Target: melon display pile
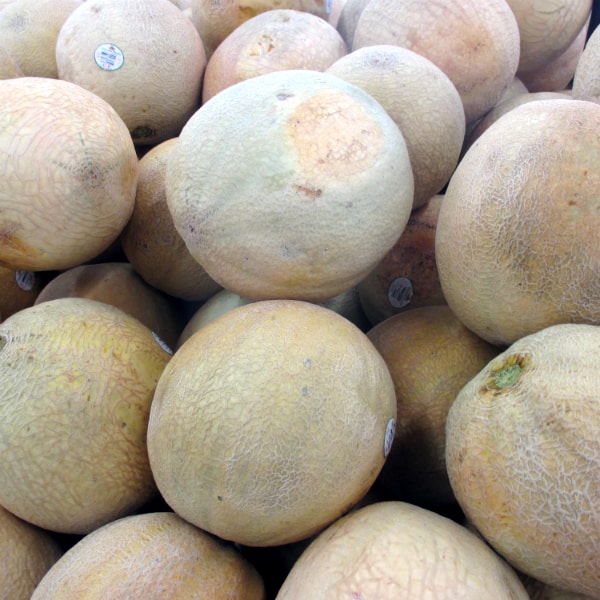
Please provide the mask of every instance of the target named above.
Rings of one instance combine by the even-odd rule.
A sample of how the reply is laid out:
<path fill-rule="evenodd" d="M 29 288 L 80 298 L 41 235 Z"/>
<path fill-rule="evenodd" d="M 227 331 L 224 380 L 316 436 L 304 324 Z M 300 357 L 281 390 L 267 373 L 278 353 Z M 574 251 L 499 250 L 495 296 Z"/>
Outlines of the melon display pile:
<path fill-rule="evenodd" d="M 600 3 L 583 0 L 0 0 L 0 576 L 0 600 L 426 600 L 600 600 L 600 47 Z"/>

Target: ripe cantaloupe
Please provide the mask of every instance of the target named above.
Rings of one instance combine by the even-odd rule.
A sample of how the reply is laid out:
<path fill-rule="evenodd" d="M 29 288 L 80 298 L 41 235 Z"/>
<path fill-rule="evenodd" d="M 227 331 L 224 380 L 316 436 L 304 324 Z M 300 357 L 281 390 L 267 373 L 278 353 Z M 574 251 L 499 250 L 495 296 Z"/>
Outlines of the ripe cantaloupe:
<path fill-rule="evenodd" d="M 535 70 L 527 72 L 519 72 L 519 76 L 530 92 L 549 91 L 561 91 L 569 88 L 572 81 L 587 40 L 591 15 L 575 38 L 567 48 L 556 58 L 546 63 L 541 67 Z"/>
<path fill-rule="evenodd" d="M 444 195 L 436 195 L 423 205 L 413 210 L 403 233 L 377 266 L 358 284 L 357 288 L 362 308 L 371 324 L 375 325 L 387 318 L 404 311 L 423 306 L 442 305 L 445 301 L 438 275 L 435 254 L 435 235 L 439 213 Z"/>
<path fill-rule="evenodd" d="M 148 449 L 153 476 L 164 499 L 180 517 L 224 539 L 250 546 L 271 546 L 288 544 L 311 536 L 354 506 L 371 487 L 388 456 L 396 418 L 396 402 L 392 380 L 386 364 L 366 335 L 345 318 L 328 309 L 310 303 L 291 300 L 256 301 L 229 311 L 195 332 L 174 354 L 161 376 L 152 403 L 148 431 Z"/>
<path fill-rule="evenodd" d="M 0 567 L 0 600 L 30 600 L 32 593 L 42 578 L 62 555 L 63 551 L 57 542 L 50 533 L 20 519 L 10 512 L 0 506 L 0 554 L 2 558 L 2 563 Z"/>
<path fill-rule="evenodd" d="M 62 272 L 51 279 L 39 292 L 33 304 L 37 304 L 58 298 L 71 297 L 87 298 L 110 304 L 133 316 L 157 334 L 169 347 L 174 348 L 181 329 L 180 320 L 171 299 L 145 282 L 128 262 L 101 262 L 80 265 Z"/>
<path fill-rule="evenodd" d="M 144 324 L 116 307 L 86 298 L 60 298 L 23 309 L 0 323 L 0 504 L 21 518 L 42 528 L 63 533 L 86 533 L 114 519 L 134 511 L 157 494 L 148 460 L 146 433 L 150 405 L 157 381 L 171 354 Z"/>
<path fill-rule="evenodd" d="M 407 503 L 395 501 L 382 501 L 364 507 L 338 520 L 321 533 L 298 558 L 276 596 L 276 600 L 329 600 L 333 598 L 352 600 L 364 599 L 395 600 L 402 598 L 434 598 L 442 600 L 480 600 L 487 597 L 496 600 L 530 600 L 528 595 L 514 570 L 485 544 L 480 538 L 461 525 L 435 512 Z"/>
<path fill-rule="evenodd" d="M 181 346 L 195 331 L 211 322 L 228 311 L 251 302 L 251 300 L 242 297 L 227 290 L 223 289 L 212 296 L 197 309 L 186 324 L 178 340 L 177 347 Z M 362 309 L 357 288 L 353 288 L 332 298 L 318 303 L 323 307 L 328 308 L 340 314 L 363 330 L 367 330 L 370 326 Z"/>
<path fill-rule="evenodd" d="M 366 333 L 385 360 L 394 381 L 398 414 L 394 442 L 387 460 L 378 478 L 378 483 L 396 499 L 415 503 L 423 506 L 437 508 L 455 503 L 454 495 L 449 482 L 445 462 L 445 427 L 448 411 L 460 389 L 499 353 L 497 348 L 481 339 L 463 325 L 446 305 L 420 307 L 397 314 L 379 323 Z"/>
<path fill-rule="evenodd" d="M 408 48 L 426 57 L 439 67 L 453 82 L 463 101 L 467 123 L 471 123 L 485 114 L 502 96 L 516 74 L 519 60 L 519 29 L 514 15 L 506 0 L 461 0 L 438 0 L 434 2 L 424 2 L 420 0 L 370 0 L 361 12 L 356 26 L 351 50 L 378 44 L 393 44 Z"/>
<path fill-rule="evenodd" d="M 90 533 L 70 548 L 46 574 L 33 593 L 31 600 L 85 600 L 128 599 L 161 600 L 170 599 L 203 600 L 265 600 L 264 585 L 256 569 L 243 557 L 238 549 L 193 526 L 171 512 L 153 512 L 127 516 L 113 521 Z"/>
<path fill-rule="evenodd" d="M 600 76 L 599 72 L 600 58 L 600 27 L 597 27 L 591 34 L 587 41 L 582 54 L 577 64 L 573 79 L 572 92 L 574 99 L 585 100 L 600 103 Z"/>
<path fill-rule="evenodd" d="M 178 138 L 171 138 L 154 146 L 142 156 L 139 162 L 139 173 L 134 206 L 132 215 L 119 237 L 120 244 L 125 256 L 138 274 L 150 285 L 174 297 L 194 301 L 206 300 L 221 288 L 192 256 L 175 228 L 167 203 L 165 187 L 166 164 Z"/>
<path fill-rule="evenodd" d="M 306 69 L 317 71 L 324 71 L 333 63 L 347 53 L 347 47 L 337 30 L 325 20 L 311 13 L 296 10 L 274 9 L 259 14 L 242 23 L 223 40 L 215 50 L 207 64 L 202 87 L 202 101 L 205 102 L 223 89 L 241 81 L 263 74 L 281 70 Z"/>
<path fill-rule="evenodd" d="M 449 478 L 457 499 L 469 520 L 494 549 L 521 572 L 559 589 L 600 597 L 600 516 L 597 509 L 600 492 L 599 464 L 600 460 L 600 400 L 597 377 L 600 354 L 600 327 L 595 325 L 564 323 L 551 326 L 521 338 L 491 361 L 463 387 L 450 408 L 446 426 L 446 462 Z"/>
<path fill-rule="evenodd" d="M 38 77 L 22 77 L 0 81 L 0 174 L 3 184 L 0 190 L 0 264 L 14 269 L 35 270 L 63 270 L 93 259 L 108 248 L 117 239 L 133 210 L 138 171 L 138 158 L 127 128 L 115 110 L 104 100 L 75 84 L 60 80 Z"/>
<path fill-rule="evenodd" d="M 405 48 L 389 44 L 363 47 L 347 54 L 335 61 L 326 71 L 359 87 L 375 98 L 384 108 L 398 126 L 406 141 L 414 177 L 414 190 L 413 209 L 423 205 L 446 185 L 458 162 L 465 134 L 465 116 L 462 100 L 454 85 L 443 71 L 425 57 Z"/>
<path fill-rule="evenodd" d="M 56 62 L 55 49 L 60 30 L 65 21 L 74 10 L 83 4 L 86 0 L 12 0 L 0 13 L 0 44 L 16 63 L 23 75 L 28 76 L 58 78 L 58 71 Z"/>
<path fill-rule="evenodd" d="M 438 272 L 446 301 L 461 321 L 481 337 L 499 346 L 505 346 L 530 333 L 560 322 L 600 323 L 600 300 L 597 275 L 600 270 L 600 239 L 597 234 L 600 218 L 598 195 L 600 187 L 600 106 L 594 103 L 570 99 L 531 101 L 511 110 L 487 129 L 468 150 L 450 180 L 438 218 L 435 249 Z"/>
<path fill-rule="evenodd" d="M 330 74 L 304 70 L 285 70 L 252 78 L 227 88 L 205 103 L 185 125 L 168 161 L 165 183 L 167 202 L 176 228 L 191 253 L 213 279 L 228 290 L 250 299 L 289 298 L 314 301 L 325 300 L 351 288 L 370 272 L 400 236 L 409 218 L 413 201 L 414 181 L 405 140 L 396 124 L 376 100 L 359 88 Z"/>
<path fill-rule="evenodd" d="M 190 0 L 191 13 L 190 18 L 198 31 L 205 45 L 206 51 L 209 58 L 221 42 L 238 27 L 248 20 L 258 15 L 271 10 L 284 9 L 301 11 L 316 15 L 326 20 L 328 19 L 328 12 L 329 0 L 218 0 Z"/>
<path fill-rule="evenodd" d="M 560 56 L 573 42 L 589 17 L 593 0 L 506 0 L 515 15 L 519 27 L 520 51 L 518 71 L 528 72 L 540 69 Z"/>
<path fill-rule="evenodd" d="M 76 84 L 100 96 L 114 108 L 127 126 L 136 146 L 153 145 L 177 135 L 187 120 L 199 106 L 202 78 L 206 64 L 206 56 L 202 40 L 188 17 L 169 0 L 88 0 L 70 14 L 61 28 L 56 44 L 56 60 L 59 78 Z"/>

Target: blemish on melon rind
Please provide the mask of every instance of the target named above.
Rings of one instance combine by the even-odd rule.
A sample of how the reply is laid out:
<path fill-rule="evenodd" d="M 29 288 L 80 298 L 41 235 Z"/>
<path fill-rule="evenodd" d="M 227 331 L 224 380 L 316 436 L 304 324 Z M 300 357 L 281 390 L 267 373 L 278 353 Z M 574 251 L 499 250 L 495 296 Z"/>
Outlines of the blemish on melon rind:
<path fill-rule="evenodd" d="M 131 131 L 131 135 L 134 140 L 139 139 L 147 139 L 152 138 L 156 136 L 156 130 L 150 127 L 144 126 L 139 126 Z"/>
<path fill-rule="evenodd" d="M 530 364 L 530 356 L 517 353 L 497 358 L 490 363 L 486 381 L 481 390 L 482 393 L 491 392 L 495 395 L 514 387 L 519 381 L 523 373 Z"/>

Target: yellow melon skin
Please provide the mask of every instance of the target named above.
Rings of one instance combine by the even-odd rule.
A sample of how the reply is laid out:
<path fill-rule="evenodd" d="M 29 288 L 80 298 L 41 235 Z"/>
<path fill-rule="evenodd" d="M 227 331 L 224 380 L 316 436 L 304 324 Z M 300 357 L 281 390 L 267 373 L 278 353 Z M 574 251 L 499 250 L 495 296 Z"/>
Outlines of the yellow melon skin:
<path fill-rule="evenodd" d="M 509 345 L 521 337 L 553 324 L 564 322 L 599 323 L 600 307 L 597 275 L 600 269 L 598 190 L 600 186 L 600 107 L 595 103 L 570 99 L 531 101 L 514 108 L 489 127 L 468 150 L 450 180 L 438 218 L 435 249 L 439 277 L 446 301 L 461 321 L 481 337 L 499 346 Z"/>
<path fill-rule="evenodd" d="M 167 201 L 175 226 L 192 254 L 216 282 L 233 292 L 250 299 L 289 298 L 321 302 L 354 286 L 373 268 L 400 236 L 409 218 L 414 192 L 414 180 L 404 136 L 382 106 L 364 91 L 330 74 L 304 70 L 285 70 L 258 76 L 228 87 L 203 105 L 185 125 L 170 156 L 165 181 Z"/>
<path fill-rule="evenodd" d="M 600 516 L 597 509 L 600 494 L 599 459 L 600 400 L 597 377 L 600 354 L 600 327 L 593 325 L 567 323 L 555 325 L 520 339 L 495 358 L 460 391 L 450 409 L 446 426 L 446 461 L 449 477 L 457 499 L 472 524 L 495 549 L 521 572 L 560 589 L 600 598 Z"/>
<path fill-rule="evenodd" d="M 21 518 L 42 528 L 63 533 L 86 533 L 103 524 L 135 510 L 156 495 L 146 447 L 146 430 L 151 400 L 159 376 L 171 355 L 147 327 L 133 317 L 110 305 L 85 298 L 58 298 L 24 309 L 0 323 L 0 504 Z"/>
<path fill-rule="evenodd" d="M 103 600 L 108 599 L 185 600 L 261 600 L 265 598 L 263 581 L 252 565 L 233 547 L 184 521 L 172 512 L 154 512 L 124 517 L 107 524 L 90 533 L 69 549 L 45 576 L 34 591 L 31 600 Z"/>
<path fill-rule="evenodd" d="M 62 555 L 63 551 L 49 533 L 20 519 L 0 506 L 0 553 L 2 560 L 0 567 L 0 600 L 30 600 L 31 595 L 41 579 Z"/>
<path fill-rule="evenodd" d="M 133 210 L 138 171 L 138 161 L 134 146 L 126 126 L 112 107 L 98 96 L 72 83 L 41 77 L 22 77 L 0 81 L 0 242 L 0 264 L 11 268 L 37 271 L 66 269 L 95 258 L 115 241 L 128 220 Z"/>
<path fill-rule="evenodd" d="M 438 600 L 478 600 L 489 597 L 495 600 L 528 600 L 529 597 L 515 572 L 477 536 L 461 525 L 435 512 L 407 503 L 395 501 L 380 501 L 361 508 L 338 520 L 321 533 L 298 558 L 276 596 L 276 600 L 347 600 L 370 599 L 385 600 L 434 598 Z"/>
<path fill-rule="evenodd" d="M 169 347 L 173 348 L 180 334 L 181 328 L 179 316 L 170 298 L 144 281 L 128 262 L 96 262 L 80 265 L 59 273 L 46 284 L 36 297 L 34 304 L 64 297 L 76 297 L 87 298 L 113 305 L 138 319 L 158 335 Z"/>
<path fill-rule="evenodd" d="M 364 333 L 338 313 L 310 303 L 291 300 L 256 301 L 231 310 L 194 333 L 177 351 L 158 382 L 152 405 L 148 429 L 148 449 L 153 476 L 165 501 L 184 519 L 222 538 L 250 546 L 276 546 L 307 538 L 344 513 L 366 494 L 386 460 L 395 422 L 396 404 L 393 383 L 384 361 Z"/>

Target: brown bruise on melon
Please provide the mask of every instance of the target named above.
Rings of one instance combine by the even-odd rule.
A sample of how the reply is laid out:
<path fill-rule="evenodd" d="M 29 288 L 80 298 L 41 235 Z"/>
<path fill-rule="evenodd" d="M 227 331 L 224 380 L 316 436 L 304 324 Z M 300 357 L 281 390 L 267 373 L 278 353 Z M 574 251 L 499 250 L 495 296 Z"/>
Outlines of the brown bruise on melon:
<path fill-rule="evenodd" d="M 4 230 L 0 230 L 0 265 L 13 270 L 18 262 L 18 268 L 25 269 L 34 269 L 36 264 L 36 257 L 40 256 L 41 252 L 20 239 L 16 232 L 20 228 L 16 224 L 13 228 L 5 226 Z"/>
<path fill-rule="evenodd" d="M 384 135 L 372 116 L 365 108 L 349 98 L 347 94 L 336 90 L 326 90 L 303 101 L 289 117 L 289 138 L 293 144 L 299 166 L 298 170 L 307 182 L 298 184 L 297 189 L 309 197 L 319 197 L 323 190 L 311 182 L 336 181 L 343 181 L 371 168 L 377 156 L 381 155 L 384 142 Z M 286 97 L 282 95 L 281 100 L 286 101 Z"/>

